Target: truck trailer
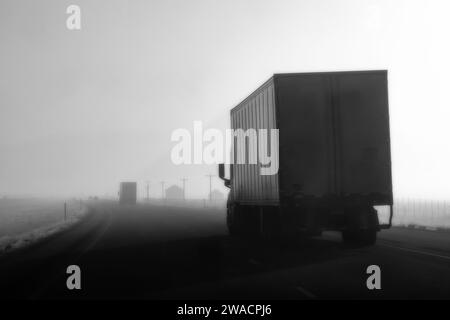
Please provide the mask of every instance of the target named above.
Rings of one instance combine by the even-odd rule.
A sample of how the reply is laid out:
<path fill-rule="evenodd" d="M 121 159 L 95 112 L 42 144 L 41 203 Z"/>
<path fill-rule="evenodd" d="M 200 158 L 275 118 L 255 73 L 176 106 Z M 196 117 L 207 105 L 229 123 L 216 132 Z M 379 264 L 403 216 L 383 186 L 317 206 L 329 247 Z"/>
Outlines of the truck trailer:
<path fill-rule="evenodd" d="M 119 196 L 119 204 L 124 205 L 132 205 L 136 204 L 137 198 L 137 183 L 135 182 L 122 182 L 120 183 Z"/>
<path fill-rule="evenodd" d="M 247 133 L 249 129 L 277 130 L 279 138 L 267 147 L 277 163 L 278 171 L 269 175 L 261 175 L 262 161 L 239 163 L 238 159 L 240 148 L 235 134 L 229 170 L 223 164 L 219 164 L 219 176 L 230 190 L 227 202 L 227 224 L 230 233 L 243 235 L 256 234 L 281 237 L 299 234 L 318 235 L 325 230 L 341 231 L 344 243 L 370 245 L 375 244 L 378 230 L 391 227 L 393 212 L 387 70 L 359 71 L 276 74 L 231 110 L 231 127 L 235 133 L 238 128 Z M 389 206 L 389 222 L 380 225 L 376 206 Z M 244 157 L 248 160 L 255 151 L 249 150 L 250 141 L 244 141 Z M 244 140 L 248 140 L 251 135 L 244 135 Z"/>

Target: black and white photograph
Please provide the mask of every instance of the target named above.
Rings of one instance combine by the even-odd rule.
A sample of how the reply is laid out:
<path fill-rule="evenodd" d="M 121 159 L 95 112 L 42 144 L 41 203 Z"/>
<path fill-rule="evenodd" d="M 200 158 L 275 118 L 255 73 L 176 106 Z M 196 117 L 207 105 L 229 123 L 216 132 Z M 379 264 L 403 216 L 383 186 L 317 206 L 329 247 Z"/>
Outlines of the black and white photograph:
<path fill-rule="evenodd" d="M 440 0 L 57 0 L 0 0 L 0 301 L 95 300 L 145 301 L 162 312 L 158 318 L 196 319 L 211 318 L 270 318 L 280 314 L 283 300 L 296 310 L 315 300 L 450 300 L 450 106 L 448 97 L 450 68 L 450 2 Z"/>

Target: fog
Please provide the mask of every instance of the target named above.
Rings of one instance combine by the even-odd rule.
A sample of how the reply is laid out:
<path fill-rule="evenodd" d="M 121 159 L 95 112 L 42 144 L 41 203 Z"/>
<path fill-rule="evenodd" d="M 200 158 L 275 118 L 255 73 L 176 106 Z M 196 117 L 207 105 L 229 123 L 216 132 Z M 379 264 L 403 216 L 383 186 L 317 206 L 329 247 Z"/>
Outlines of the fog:
<path fill-rule="evenodd" d="M 202 120 L 205 127 L 224 129 L 229 126 L 229 110 L 274 73 L 289 72 L 389 69 L 389 84 L 394 195 L 399 196 L 448 199 L 450 195 L 450 149 L 448 145 L 450 110 L 446 93 L 450 70 L 448 32 L 450 28 L 448 1 L 332 1 L 217 0 L 125 1 L 31 1 L 2 0 L 0 8 L 0 195 L 71 196 L 116 195 L 119 181 L 128 180 L 138 181 L 141 196 L 146 181 L 150 181 L 151 197 L 161 196 L 160 181 L 181 185 L 181 178 L 187 177 L 187 196 L 195 198 L 207 197 L 209 181 L 205 174 L 216 173 L 216 167 L 203 165 L 175 166 L 170 160 L 171 134 L 177 128 L 192 129 L 193 120 Z M 66 27 L 66 8 L 75 3 L 81 7 L 82 30 L 70 32 Z M 216 177 L 212 187 L 225 190 Z"/>

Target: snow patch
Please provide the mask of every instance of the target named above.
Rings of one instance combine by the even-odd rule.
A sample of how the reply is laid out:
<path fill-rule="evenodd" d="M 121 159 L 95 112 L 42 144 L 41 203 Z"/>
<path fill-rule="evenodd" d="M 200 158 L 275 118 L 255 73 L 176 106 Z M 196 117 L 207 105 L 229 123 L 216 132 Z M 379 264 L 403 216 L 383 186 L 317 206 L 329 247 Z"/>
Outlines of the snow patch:
<path fill-rule="evenodd" d="M 55 234 L 66 230 L 77 222 L 84 217 L 87 212 L 87 208 L 79 210 L 68 219 L 65 221 L 61 221 L 56 223 L 49 226 L 42 227 L 35 229 L 31 231 L 16 235 L 0 237 L 0 255 L 4 254 L 11 251 L 25 247 L 38 241 Z"/>

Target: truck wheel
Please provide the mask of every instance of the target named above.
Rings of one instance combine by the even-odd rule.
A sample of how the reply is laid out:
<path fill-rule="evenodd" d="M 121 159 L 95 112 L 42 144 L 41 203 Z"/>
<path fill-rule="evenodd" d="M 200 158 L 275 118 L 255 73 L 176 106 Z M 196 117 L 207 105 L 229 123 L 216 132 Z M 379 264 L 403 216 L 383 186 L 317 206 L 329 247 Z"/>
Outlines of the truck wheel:
<path fill-rule="evenodd" d="M 234 204 L 228 207 L 227 212 L 227 224 L 228 230 L 230 235 L 235 236 L 239 236 L 252 237 L 258 234 L 258 233 L 255 227 L 259 226 L 259 220 L 255 219 L 254 211 L 252 207 Z"/>
<path fill-rule="evenodd" d="M 362 245 L 371 246 L 376 244 L 377 236 L 377 230 L 375 229 L 367 229 L 369 230 L 364 230 L 361 236 L 361 243 Z"/>
<path fill-rule="evenodd" d="M 371 207 L 360 210 L 358 215 L 354 217 L 349 229 L 343 231 L 342 234 L 343 243 L 351 245 L 357 245 L 370 246 L 375 244 L 377 237 L 377 233 L 379 229 L 379 223 L 378 218 L 377 211 Z"/>
<path fill-rule="evenodd" d="M 373 208 L 370 208 L 367 214 L 368 225 L 368 229 L 362 230 L 363 231 L 361 235 L 361 242 L 363 245 L 370 246 L 375 245 L 377 238 L 377 233 L 379 230 L 379 223 L 377 211 L 372 207 Z"/>
<path fill-rule="evenodd" d="M 228 231 L 231 236 L 235 236 L 239 234 L 239 229 L 237 221 L 237 211 L 236 205 L 231 205 L 227 207 L 227 211 L 226 220 Z"/>

